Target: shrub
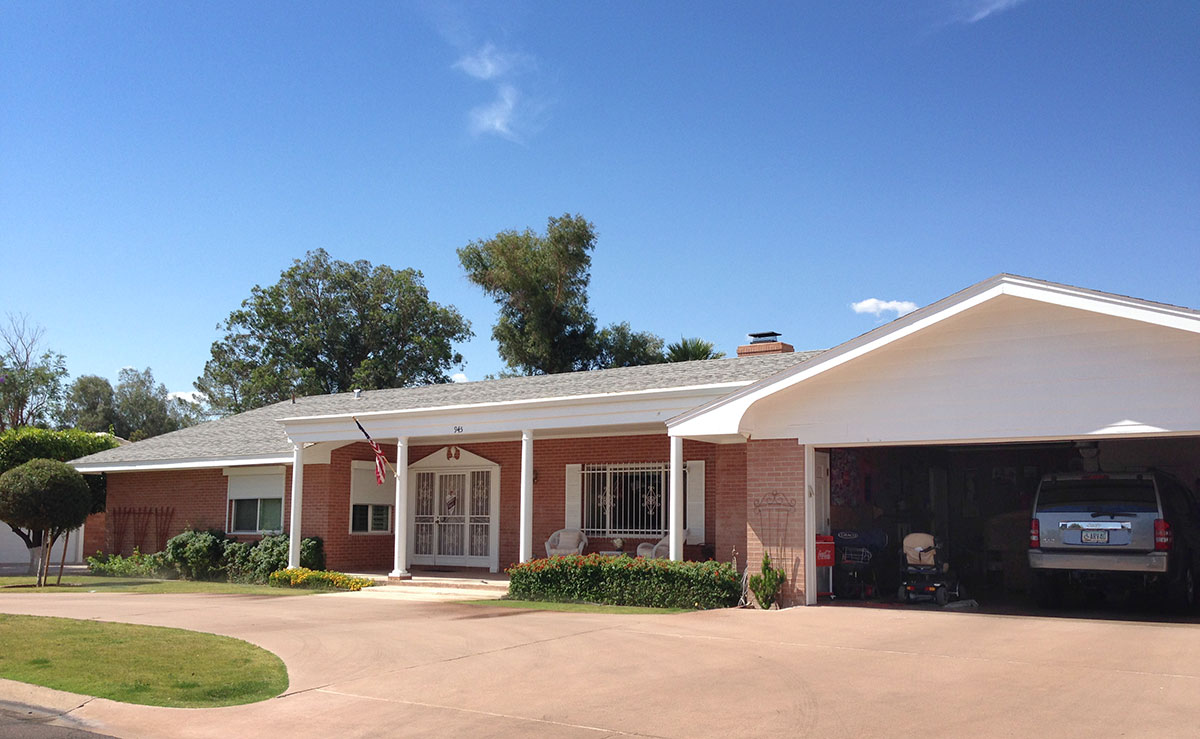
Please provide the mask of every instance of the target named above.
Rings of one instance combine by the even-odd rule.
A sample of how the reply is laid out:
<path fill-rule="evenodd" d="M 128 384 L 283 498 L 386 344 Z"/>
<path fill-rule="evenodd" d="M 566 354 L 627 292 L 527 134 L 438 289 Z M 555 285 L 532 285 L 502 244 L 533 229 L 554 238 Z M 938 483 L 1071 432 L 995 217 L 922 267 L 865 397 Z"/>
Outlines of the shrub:
<path fill-rule="evenodd" d="M 174 569 L 167 561 L 164 553 L 142 554 L 136 548 L 131 556 L 123 558 L 120 554 L 107 555 L 97 552 L 96 556 L 87 556 L 87 564 L 92 574 L 106 576 L 160 578 L 174 573 Z"/>
<path fill-rule="evenodd" d="M 208 580 L 221 579 L 223 575 L 223 561 L 226 537 L 223 532 L 214 530 L 204 531 L 187 530 L 167 541 L 165 552 L 166 559 L 179 573 L 182 578 L 193 580 Z"/>
<path fill-rule="evenodd" d="M 761 574 L 750 576 L 749 586 L 760 606 L 765 609 L 769 609 L 777 602 L 779 594 L 786 577 L 782 569 L 772 568 L 769 555 L 764 552 Z"/>
<path fill-rule="evenodd" d="M 32 427 L 19 427 L 0 432 L 0 473 L 36 458 L 54 459 L 65 462 L 118 446 L 117 441 L 111 434 L 97 434 L 76 429 L 58 431 Z M 90 474 L 85 476 L 92 495 L 92 512 L 105 511 L 105 476 L 101 474 Z"/>
<path fill-rule="evenodd" d="M 695 608 L 704 609 L 736 606 L 740 596 L 740 579 L 731 564 L 718 562 L 678 562 L 660 559 L 631 558 L 627 556 L 612 557 L 590 554 L 538 559 L 512 566 L 507 571 L 510 577 L 509 596 L 514 599 L 594 603 L 650 607 Z"/>
<path fill-rule="evenodd" d="M 358 591 L 365 587 L 374 586 L 374 581 L 368 578 L 356 577 L 337 572 L 321 570 L 315 570 L 302 567 L 279 570 L 273 573 L 268 577 L 270 586 L 312 589 Z"/>
<path fill-rule="evenodd" d="M 267 583 L 271 573 L 287 568 L 289 542 L 286 534 L 264 536 L 258 543 L 230 541 L 225 542 L 223 563 L 227 577 L 232 582 Z M 322 540 L 318 537 L 308 537 L 301 541 L 300 566 L 318 571 L 324 569 L 325 559 Z"/>

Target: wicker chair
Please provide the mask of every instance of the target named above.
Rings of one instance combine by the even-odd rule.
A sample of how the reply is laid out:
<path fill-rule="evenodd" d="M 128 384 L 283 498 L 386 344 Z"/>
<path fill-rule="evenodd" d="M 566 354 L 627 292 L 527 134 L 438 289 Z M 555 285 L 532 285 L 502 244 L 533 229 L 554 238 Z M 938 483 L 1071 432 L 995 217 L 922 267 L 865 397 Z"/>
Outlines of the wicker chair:
<path fill-rule="evenodd" d="M 638 545 L 636 552 L 638 557 L 642 557 L 648 559 L 661 558 L 665 559 L 670 557 L 669 548 L 669 536 L 663 538 L 656 543 L 642 543 Z"/>
<path fill-rule="evenodd" d="M 582 554 L 588 543 L 587 537 L 580 530 L 564 528 L 554 532 L 545 543 L 546 556 L 549 557 L 576 554 Z"/>

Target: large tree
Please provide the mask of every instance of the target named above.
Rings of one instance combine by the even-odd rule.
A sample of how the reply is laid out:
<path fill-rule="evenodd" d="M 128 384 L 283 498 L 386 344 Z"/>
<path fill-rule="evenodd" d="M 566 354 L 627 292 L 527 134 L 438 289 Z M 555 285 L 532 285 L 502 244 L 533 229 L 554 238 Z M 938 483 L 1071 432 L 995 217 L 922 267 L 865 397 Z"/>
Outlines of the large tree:
<path fill-rule="evenodd" d="M 356 388 L 375 389 L 450 381 L 448 371 L 463 360 L 452 344 L 470 338 L 469 322 L 452 306 L 444 306 L 430 300 L 421 272 L 410 269 L 399 270 L 361 260 L 349 263 L 333 259 L 321 248 L 294 262 L 275 285 L 253 287 L 251 294 L 218 328 L 226 331 L 224 338 L 214 343 L 202 376 L 194 383 L 216 414 L 233 414 L 285 399 L 294 393 L 303 395 L 342 392 Z"/>
<path fill-rule="evenodd" d="M 93 375 L 85 375 L 77 378 L 67 389 L 59 415 L 60 426 L 64 428 L 75 428 L 87 431 L 100 432 L 116 428 L 117 424 L 114 400 L 114 390 L 108 379 Z"/>
<path fill-rule="evenodd" d="M 60 414 L 60 426 L 95 432 L 111 431 L 118 436 L 136 441 L 180 429 L 203 420 L 204 413 L 198 404 L 181 397 L 171 397 L 165 385 L 155 381 L 150 368 L 140 371 L 127 367 L 120 370 L 118 383 L 115 390 L 106 378 L 95 376 L 82 376 L 76 379 L 68 389 Z"/>
<path fill-rule="evenodd" d="M 498 344 L 500 356 L 512 369 L 525 374 L 551 374 L 592 368 L 596 359 L 596 322 L 588 307 L 587 289 L 590 277 L 591 254 L 596 242 L 594 226 L 580 215 L 549 218 L 546 234 L 541 236 L 530 229 L 521 232 L 510 230 L 500 232 L 490 239 L 475 241 L 456 251 L 469 280 L 481 288 L 498 303 L 500 314 L 492 334 Z"/>
<path fill-rule="evenodd" d="M 67 372 L 63 355 L 42 347 L 44 328 L 35 324 L 31 324 L 26 316 L 9 314 L 6 323 L 0 327 L 0 431 L 27 426 L 40 426 L 48 423 L 55 406 L 60 399 Z"/>
<path fill-rule="evenodd" d="M 492 332 L 500 354 L 512 371 L 521 374 L 549 374 L 590 369 L 649 364 L 664 361 L 663 340 L 652 333 L 633 331 L 627 322 L 616 323 L 599 330 L 588 305 L 591 257 L 596 243 L 595 226 L 578 214 L 549 218 L 545 236 L 530 230 L 501 232 L 489 239 L 472 242 L 456 252 L 468 278 L 496 301 L 500 314 Z"/>

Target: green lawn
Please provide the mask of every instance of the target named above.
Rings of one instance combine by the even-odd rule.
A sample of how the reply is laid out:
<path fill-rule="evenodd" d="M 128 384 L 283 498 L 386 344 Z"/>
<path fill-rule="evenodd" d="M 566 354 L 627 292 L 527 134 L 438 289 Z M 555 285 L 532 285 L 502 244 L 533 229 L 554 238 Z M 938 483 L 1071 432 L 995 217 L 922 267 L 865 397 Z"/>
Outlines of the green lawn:
<path fill-rule="evenodd" d="M 235 705 L 264 700 L 282 693 L 289 686 L 285 664 L 273 653 L 238 639 L 179 629 L 70 619 L 0 614 L 0 677 L 66 691 L 137 704 L 176 707 L 211 707 Z"/>
<path fill-rule="evenodd" d="M 473 605 L 535 610 L 616 614 L 670 614 L 686 612 L 691 609 L 623 606 L 582 603 L 566 603 L 558 602 L 498 599 L 486 600 L 477 600 L 461 601 L 467 604 Z"/>
<path fill-rule="evenodd" d="M 48 580 L 51 584 L 42 588 L 32 587 L 36 580 L 33 576 L 12 576 L 0 577 L 0 597 L 5 593 L 32 593 L 128 592 L 149 593 L 205 593 L 267 595 L 277 596 L 310 594 L 321 591 L 287 588 L 279 588 L 262 585 L 250 585 L 226 583 L 177 580 L 160 580 L 88 575 L 63 576 L 62 585 L 53 585 L 54 579 Z"/>

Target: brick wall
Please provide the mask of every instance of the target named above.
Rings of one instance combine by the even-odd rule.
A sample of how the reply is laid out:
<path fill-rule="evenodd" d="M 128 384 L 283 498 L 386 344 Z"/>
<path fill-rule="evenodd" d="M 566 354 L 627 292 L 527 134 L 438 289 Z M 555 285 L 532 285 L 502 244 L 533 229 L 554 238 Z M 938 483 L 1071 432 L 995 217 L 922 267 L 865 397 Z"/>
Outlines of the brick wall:
<path fill-rule="evenodd" d="M 745 445 L 746 527 L 748 564 L 752 572 L 759 572 L 764 552 L 770 553 L 773 566 L 783 568 L 787 576 L 783 600 L 785 605 L 802 604 L 804 588 L 804 512 L 804 448 L 794 439 L 752 440 Z"/>
<path fill-rule="evenodd" d="M 393 535 L 349 533 L 351 465 L 353 461 L 374 459 L 368 444 L 356 443 L 333 450 L 329 465 L 306 464 L 304 479 L 303 535 L 323 537 L 330 569 L 390 571 L 394 544 Z M 565 468 L 567 464 L 668 462 L 670 441 L 666 435 L 646 435 L 534 440 L 534 556 L 542 556 L 544 541 L 565 523 Z M 228 478 L 217 469 L 113 473 L 108 478 L 108 508 L 168 506 L 174 508 L 169 537 L 187 528 L 225 528 Z M 728 560 L 736 548 L 741 564 L 746 560 L 745 449 L 743 445 L 722 446 L 685 440 L 684 460 L 704 460 L 706 481 L 705 546 L 686 545 L 684 558 L 701 559 L 712 546 L 718 559 Z M 500 465 L 499 556 L 502 570 L 519 558 L 520 441 L 480 443 L 464 443 L 456 446 Z M 409 449 L 410 464 L 442 449 L 445 445 L 420 445 Z M 290 527 L 290 465 L 286 467 L 284 486 L 284 526 Z M 612 550 L 612 540 L 592 539 L 587 551 Z M 639 542 L 657 540 L 626 537 L 625 549 L 632 554 Z M 113 546 L 113 520 L 109 516 L 106 551 Z M 122 549 L 127 555 L 135 544 L 127 530 Z M 380 444 L 393 464 L 396 445 Z"/>

